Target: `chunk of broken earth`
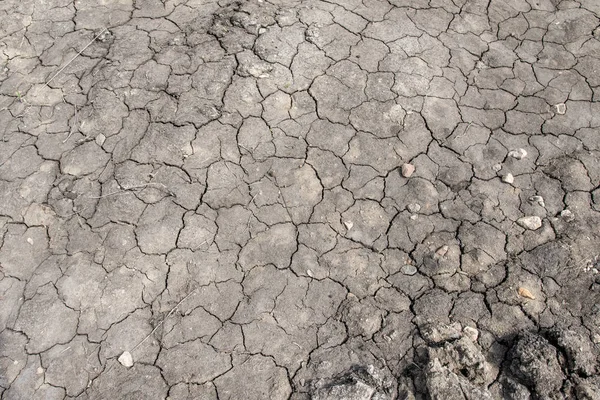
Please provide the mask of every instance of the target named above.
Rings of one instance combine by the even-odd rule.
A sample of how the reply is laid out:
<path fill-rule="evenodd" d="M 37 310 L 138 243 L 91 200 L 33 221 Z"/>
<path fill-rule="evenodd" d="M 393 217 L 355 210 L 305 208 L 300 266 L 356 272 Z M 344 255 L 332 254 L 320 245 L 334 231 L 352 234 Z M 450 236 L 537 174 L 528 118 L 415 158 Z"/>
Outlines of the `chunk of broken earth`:
<path fill-rule="evenodd" d="M 415 266 L 408 264 L 406 264 L 401 267 L 401 271 L 403 274 L 411 276 L 416 274 L 417 273 L 417 269 Z"/>
<path fill-rule="evenodd" d="M 133 366 L 133 359 L 131 353 L 127 351 L 125 351 L 119 356 L 118 361 L 124 366 L 128 368 Z"/>
<path fill-rule="evenodd" d="M 514 176 L 510 173 L 508 173 L 502 176 L 502 181 L 506 183 L 510 184 L 514 183 Z"/>
<path fill-rule="evenodd" d="M 535 300 L 535 296 L 526 288 L 523 287 L 519 287 L 517 293 L 518 291 L 519 296 L 530 299 Z"/>
<path fill-rule="evenodd" d="M 566 110 L 566 105 L 563 103 L 559 103 L 554 106 L 554 110 L 556 114 L 562 115 L 565 114 Z"/>
<path fill-rule="evenodd" d="M 514 158 L 518 160 L 525 158 L 527 156 L 527 152 L 525 149 L 521 148 L 513 150 L 511 150 L 508 154 L 508 156 Z"/>
<path fill-rule="evenodd" d="M 449 325 L 445 324 L 440 324 L 428 323 L 421 327 L 420 330 L 421 335 L 425 341 L 429 344 L 437 344 L 458 339 L 461 337 L 461 332 L 462 328 L 459 322 L 455 322 Z"/>
<path fill-rule="evenodd" d="M 542 222 L 540 217 L 536 216 L 526 216 L 528 217 L 524 217 L 520 218 L 516 221 L 518 225 L 526 229 L 532 230 L 536 230 L 540 228 L 542 226 Z"/>
<path fill-rule="evenodd" d="M 411 164 L 407 163 L 404 163 L 401 168 L 401 172 L 403 177 L 408 178 L 415 172 L 415 166 Z"/>

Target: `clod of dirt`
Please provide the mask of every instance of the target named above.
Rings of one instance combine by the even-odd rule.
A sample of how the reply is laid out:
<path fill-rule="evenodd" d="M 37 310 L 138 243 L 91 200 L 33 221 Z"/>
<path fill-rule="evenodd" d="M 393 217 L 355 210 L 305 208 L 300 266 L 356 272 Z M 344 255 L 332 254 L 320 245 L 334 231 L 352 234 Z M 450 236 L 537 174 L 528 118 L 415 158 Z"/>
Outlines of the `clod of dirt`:
<path fill-rule="evenodd" d="M 510 360 L 510 371 L 525 385 L 539 396 L 543 398 L 549 397 L 560 390 L 563 385 L 565 377 L 558 359 L 558 355 L 556 349 L 543 337 L 532 333 L 526 332 L 519 335 L 514 346 L 509 352 L 508 357 Z"/>
<path fill-rule="evenodd" d="M 376 367 L 369 365 L 365 367 L 357 366 L 348 371 L 329 380 L 324 380 L 317 382 L 311 394 L 311 400 L 371 400 L 375 399 L 380 400 L 391 400 L 395 398 L 393 387 L 387 380 L 385 375 L 380 372 Z"/>
<path fill-rule="evenodd" d="M 442 366 L 438 359 L 434 359 L 429 365 L 426 371 L 427 377 L 427 387 L 431 400 L 491 400 L 492 396 L 488 390 L 477 386 L 473 384 L 467 379 L 451 371 L 449 368 Z"/>
<path fill-rule="evenodd" d="M 429 344 L 437 344 L 458 339 L 461 337 L 461 327 L 459 323 L 454 323 L 450 325 L 442 324 L 436 324 L 430 323 L 420 327 L 420 331 L 421 335 L 425 341 Z"/>
<path fill-rule="evenodd" d="M 594 376 L 597 372 L 595 359 L 592 347 L 589 341 L 580 333 L 572 330 L 552 329 L 548 334 L 549 338 L 555 345 L 561 349 L 566 356 L 569 370 L 572 372 L 585 376 Z"/>

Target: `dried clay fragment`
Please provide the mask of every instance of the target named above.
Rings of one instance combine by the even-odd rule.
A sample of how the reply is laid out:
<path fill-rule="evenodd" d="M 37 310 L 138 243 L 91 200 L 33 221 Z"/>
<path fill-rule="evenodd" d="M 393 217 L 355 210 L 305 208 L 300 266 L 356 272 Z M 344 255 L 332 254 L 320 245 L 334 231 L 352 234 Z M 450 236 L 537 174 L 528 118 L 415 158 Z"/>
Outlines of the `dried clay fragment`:
<path fill-rule="evenodd" d="M 523 287 L 518 288 L 518 292 L 519 296 L 533 300 L 535 300 L 535 296 L 527 289 Z"/>

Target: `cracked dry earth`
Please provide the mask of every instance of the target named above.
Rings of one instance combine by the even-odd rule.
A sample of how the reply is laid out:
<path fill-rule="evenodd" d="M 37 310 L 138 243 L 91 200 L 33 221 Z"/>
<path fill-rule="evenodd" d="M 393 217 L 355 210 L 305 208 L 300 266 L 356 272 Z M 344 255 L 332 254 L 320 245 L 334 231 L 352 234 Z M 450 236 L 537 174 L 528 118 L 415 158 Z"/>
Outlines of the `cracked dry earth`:
<path fill-rule="evenodd" d="M 257 0 L 239 1 L 181 0 L 3 0 L 0 7 L 0 398 L 7 399 L 575 399 L 600 399 L 599 357 L 600 341 L 600 7 L 598 0 Z"/>

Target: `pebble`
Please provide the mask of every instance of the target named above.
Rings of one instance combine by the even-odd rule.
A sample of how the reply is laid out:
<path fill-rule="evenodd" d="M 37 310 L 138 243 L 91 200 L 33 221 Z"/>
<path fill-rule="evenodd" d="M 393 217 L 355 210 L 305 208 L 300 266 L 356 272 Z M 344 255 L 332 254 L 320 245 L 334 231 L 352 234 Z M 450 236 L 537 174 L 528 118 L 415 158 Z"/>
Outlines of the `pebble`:
<path fill-rule="evenodd" d="M 477 329 L 469 326 L 467 326 L 463 328 L 463 330 L 464 334 L 468 337 L 474 342 L 475 342 L 478 340 L 479 332 Z"/>
<path fill-rule="evenodd" d="M 414 214 L 415 215 L 411 215 L 410 218 L 412 220 L 416 220 L 418 217 L 418 215 Z"/>
<path fill-rule="evenodd" d="M 435 255 L 439 257 L 443 257 L 448 253 L 449 247 L 448 245 L 445 245 L 441 247 L 435 252 Z"/>
<path fill-rule="evenodd" d="M 592 341 L 595 343 L 600 343 L 600 334 L 594 334 L 592 337 Z"/>
<path fill-rule="evenodd" d="M 417 269 L 415 266 L 408 264 L 406 264 L 402 266 L 401 271 L 403 274 L 413 276 L 411 275 L 415 275 L 417 273 Z"/>
<path fill-rule="evenodd" d="M 527 156 L 527 152 L 525 149 L 521 148 L 513 150 L 511 150 L 507 155 L 518 160 L 525 158 Z"/>
<path fill-rule="evenodd" d="M 127 351 L 124 351 L 118 359 L 119 363 L 128 368 L 133 366 L 133 359 L 131 354 Z"/>
<path fill-rule="evenodd" d="M 564 115 L 566 111 L 566 105 L 563 103 L 558 103 L 560 104 L 556 104 L 554 107 L 555 112 L 560 115 Z"/>
<path fill-rule="evenodd" d="M 407 208 L 409 212 L 413 213 L 417 213 L 420 211 L 421 207 L 419 204 L 415 203 L 410 203 L 412 204 L 408 204 Z"/>
<path fill-rule="evenodd" d="M 538 203 L 541 207 L 545 207 L 545 203 L 543 197 L 538 195 L 536 195 L 531 197 L 530 196 L 529 201 L 530 201 L 534 203 Z"/>
<path fill-rule="evenodd" d="M 510 173 L 508 173 L 502 176 L 502 181 L 506 183 L 510 184 L 514 183 L 514 176 Z"/>
<path fill-rule="evenodd" d="M 500 164 L 494 164 L 496 165 L 492 166 L 492 170 L 496 172 L 498 172 L 502 169 L 502 165 Z"/>
<path fill-rule="evenodd" d="M 100 133 L 95 137 L 95 141 L 98 146 L 102 146 L 105 143 L 106 139 L 105 135 L 104 135 Z"/>
<path fill-rule="evenodd" d="M 540 217 L 538 216 L 526 216 L 528 217 L 523 217 L 518 219 L 516 222 L 522 227 L 526 229 L 532 230 L 536 230 L 540 228 L 542 226 L 542 222 Z"/>
<path fill-rule="evenodd" d="M 348 230 L 352 229 L 353 225 L 353 222 L 349 221 L 345 221 L 344 224 L 347 230 Z"/>
<path fill-rule="evenodd" d="M 560 216 L 568 220 L 570 220 L 574 218 L 574 214 L 570 210 L 566 209 L 562 211 L 561 210 Z"/>
<path fill-rule="evenodd" d="M 410 164 L 407 163 L 403 164 L 401 168 L 402 176 L 406 177 L 404 178 L 409 178 L 415 171 L 415 166 L 411 164 Z"/>

